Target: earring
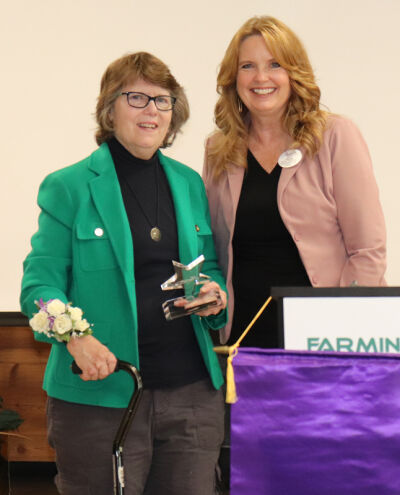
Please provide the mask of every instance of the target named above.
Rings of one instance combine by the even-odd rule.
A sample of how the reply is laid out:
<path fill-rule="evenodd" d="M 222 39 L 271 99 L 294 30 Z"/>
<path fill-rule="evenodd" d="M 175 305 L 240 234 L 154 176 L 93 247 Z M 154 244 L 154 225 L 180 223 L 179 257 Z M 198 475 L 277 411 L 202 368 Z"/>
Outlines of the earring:
<path fill-rule="evenodd" d="M 238 107 L 239 113 L 242 113 L 243 109 L 243 105 L 241 100 L 238 96 Z"/>

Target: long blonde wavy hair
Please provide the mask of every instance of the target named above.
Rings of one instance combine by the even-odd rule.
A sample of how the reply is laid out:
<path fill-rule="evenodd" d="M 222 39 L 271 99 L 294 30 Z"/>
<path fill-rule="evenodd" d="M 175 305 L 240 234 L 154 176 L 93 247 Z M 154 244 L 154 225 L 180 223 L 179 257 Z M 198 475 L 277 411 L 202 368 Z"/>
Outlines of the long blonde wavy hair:
<path fill-rule="evenodd" d="M 320 108 L 320 90 L 315 81 L 315 77 L 307 54 L 303 45 L 293 31 L 282 22 L 270 16 L 257 16 L 249 19 L 236 33 L 230 43 L 221 64 L 217 80 L 217 91 L 220 96 L 215 107 L 215 121 L 218 128 L 213 137 L 208 152 L 209 163 L 212 167 L 212 174 L 217 179 L 231 162 L 246 168 L 247 163 L 248 124 L 250 115 L 245 107 L 240 111 L 236 83 L 238 67 L 239 49 L 243 40 L 252 35 L 261 35 L 264 39 L 267 47 L 276 60 L 288 72 L 291 88 L 291 93 L 283 119 L 284 127 L 293 139 L 293 147 L 301 147 L 312 156 L 318 151 L 326 125 L 328 113 Z"/>

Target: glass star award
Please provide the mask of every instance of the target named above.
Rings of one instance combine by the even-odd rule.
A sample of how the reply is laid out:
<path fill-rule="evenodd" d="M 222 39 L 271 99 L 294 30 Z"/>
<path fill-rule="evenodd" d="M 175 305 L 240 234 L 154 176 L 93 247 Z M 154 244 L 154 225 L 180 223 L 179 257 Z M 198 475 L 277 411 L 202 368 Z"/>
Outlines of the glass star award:
<path fill-rule="evenodd" d="M 220 304 L 221 300 L 220 295 L 218 290 L 212 290 L 203 295 L 199 293 L 199 286 L 211 281 L 210 277 L 200 272 L 205 258 L 201 255 L 186 266 L 176 261 L 172 261 L 175 272 L 176 273 L 161 285 L 161 290 L 169 290 L 184 289 L 184 296 L 173 299 L 169 299 L 162 304 L 166 320 L 171 320 L 196 313 L 202 311 L 206 308 Z"/>

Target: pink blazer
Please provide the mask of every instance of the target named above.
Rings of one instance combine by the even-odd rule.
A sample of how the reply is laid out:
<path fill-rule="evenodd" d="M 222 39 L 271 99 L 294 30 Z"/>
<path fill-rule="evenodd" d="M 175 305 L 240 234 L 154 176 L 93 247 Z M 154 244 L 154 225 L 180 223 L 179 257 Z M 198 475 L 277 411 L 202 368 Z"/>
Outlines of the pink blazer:
<path fill-rule="evenodd" d="M 362 286 L 379 286 L 386 285 L 384 277 L 386 266 L 386 235 L 385 224 L 377 187 L 367 146 L 357 127 L 348 119 L 333 115 L 329 120 L 322 144 L 317 154 L 313 157 L 303 154 L 302 162 L 291 168 L 282 169 L 278 186 L 277 201 L 281 217 L 297 246 L 311 283 L 315 287 L 347 286 L 354 282 Z M 226 342 L 229 337 L 234 305 L 234 296 L 232 286 L 232 270 L 233 260 L 232 241 L 237 207 L 245 169 L 232 164 L 217 183 L 211 176 L 212 165 L 207 158 L 209 142 L 207 142 L 203 175 L 210 206 L 211 221 L 220 265 L 226 277 L 229 296 L 229 323 L 221 331 L 221 342 Z"/>

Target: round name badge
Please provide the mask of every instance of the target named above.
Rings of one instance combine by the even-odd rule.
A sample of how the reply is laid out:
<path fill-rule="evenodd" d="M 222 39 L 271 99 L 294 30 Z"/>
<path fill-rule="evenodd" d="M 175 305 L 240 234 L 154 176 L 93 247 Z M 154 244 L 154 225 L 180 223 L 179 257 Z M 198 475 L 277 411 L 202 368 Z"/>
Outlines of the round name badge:
<path fill-rule="evenodd" d="M 296 165 L 301 161 L 302 157 L 302 152 L 298 149 L 291 149 L 284 151 L 280 156 L 278 160 L 278 164 L 283 168 L 290 168 Z"/>

